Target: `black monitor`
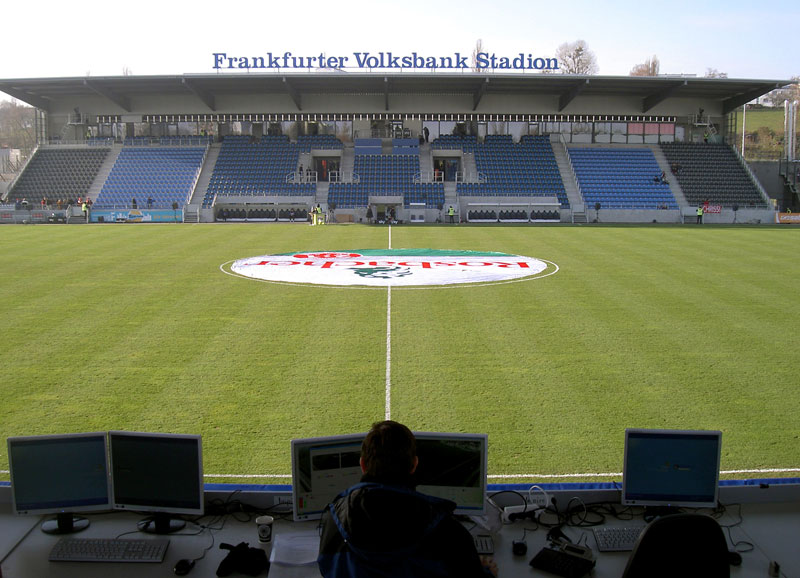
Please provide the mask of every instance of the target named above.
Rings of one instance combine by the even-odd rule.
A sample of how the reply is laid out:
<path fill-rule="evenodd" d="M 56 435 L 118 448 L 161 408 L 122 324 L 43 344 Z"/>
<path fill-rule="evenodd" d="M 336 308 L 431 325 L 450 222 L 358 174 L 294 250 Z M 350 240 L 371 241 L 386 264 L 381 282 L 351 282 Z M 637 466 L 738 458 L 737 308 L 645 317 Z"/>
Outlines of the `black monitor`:
<path fill-rule="evenodd" d="M 414 476 L 417 491 L 456 502 L 455 514 L 478 515 L 485 514 L 485 497 L 487 485 L 488 439 L 486 434 L 439 433 L 434 432 L 413 432 L 416 439 L 419 464 Z M 360 481 L 362 474 L 359 461 L 362 443 L 366 433 L 315 438 L 297 439 L 291 441 L 293 512 L 295 520 L 319 519 L 327 505 L 341 492 Z"/>
<path fill-rule="evenodd" d="M 138 524 L 141 531 L 163 534 L 174 532 L 184 527 L 185 523 L 178 515 L 202 515 L 204 511 L 204 493 L 201 436 L 196 435 L 110 431 L 109 441 L 112 487 L 112 504 L 115 509 L 119 509 L 153 513 Z"/>
<path fill-rule="evenodd" d="M 627 429 L 625 433 L 625 448 L 623 472 L 622 504 L 661 508 L 685 507 L 712 508 L 717 507 L 720 458 L 721 452 L 721 431 Z"/>
<path fill-rule="evenodd" d="M 88 519 L 74 515 L 80 513 L 110 510 L 111 506 L 107 453 L 107 438 L 105 432 L 90 433 L 11 437 L 7 440 L 13 509 L 16 514 L 26 515 L 57 514 L 56 518 L 44 521 L 41 528 L 44 532 L 58 534 L 75 532 L 85 529 L 89 524 Z"/>
<path fill-rule="evenodd" d="M 456 503 L 455 514 L 472 515 L 484 515 L 486 503 L 488 456 L 488 434 L 415 432 L 419 464 L 414 476 L 417 491 L 426 494 L 450 500 Z"/>

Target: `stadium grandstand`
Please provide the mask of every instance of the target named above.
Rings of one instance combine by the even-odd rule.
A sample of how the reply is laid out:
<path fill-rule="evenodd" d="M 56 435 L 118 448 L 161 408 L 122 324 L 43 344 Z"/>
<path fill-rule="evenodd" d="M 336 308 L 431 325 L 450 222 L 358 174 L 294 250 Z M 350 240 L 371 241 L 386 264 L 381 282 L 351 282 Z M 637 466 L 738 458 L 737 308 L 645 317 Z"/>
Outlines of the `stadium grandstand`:
<path fill-rule="evenodd" d="M 35 107 L 36 151 L 3 193 L 2 222 L 61 220 L 69 222 L 164 221 L 209 222 L 220 220 L 288 221 L 318 205 L 337 222 L 385 221 L 390 214 L 398 222 L 430 223 L 445 221 L 444 209 L 453 205 L 460 221 L 483 222 L 611 222 L 683 222 L 703 206 L 707 222 L 774 222 L 777 209 L 794 202 L 766 189 L 731 144 L 741 106 L 789 81 L 670 77 L 638 78 L 519 74 L 360 74 L 314 73 L 204 75 L 0 80 L 0 90 Z"/>

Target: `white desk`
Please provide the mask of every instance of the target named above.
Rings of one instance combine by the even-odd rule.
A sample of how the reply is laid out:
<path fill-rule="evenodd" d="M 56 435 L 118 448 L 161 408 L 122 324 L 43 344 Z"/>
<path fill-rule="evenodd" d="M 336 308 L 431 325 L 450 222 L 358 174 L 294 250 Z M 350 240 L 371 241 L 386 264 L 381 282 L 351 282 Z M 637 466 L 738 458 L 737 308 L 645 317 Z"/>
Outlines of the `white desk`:
<path fill-rule="evenodd" d="M 208 532 L 193 536 L 177 534 L 169 536 L 171 542 L 164 563 L 158 564 L 53 563 L 47 561 L 48 553 L 59 537 L 42 533 L 38 527 L 38 519 L 13 516 L 5 504 L 0 509 L 0 544 L 3 554 L 11 552 L 1 565 L 3 578 L 76 578 L 109 577 L 173 577 L 172 567 L 181 558 L 197 558 L 211 542 Z M 769 560 L 777 560 L 781 565 L 783 578 L 797 578 L 800 574 L 800 550 L 796 547 L 800 534 L 800 502 L 785 503 L 747 504 L 742 509 L 743 523 L 732 530 L 734 539 L 749 540 L 756 545 L 755 551 L 742 554 L 743 564 L 739 567 L 732 567 L 731 576 L 735 578 L 766 578 Z M 526 533 L 528 552 L 523 556 L 513 556 L 511 549 L 513 540 L 522 538 L 523 528 L 531 526 L 523 521 L 504 526 L 494 537 L 496 560 L 501 578 L 512 577 L 550 577 L 554 576 L 531 568 L 527 562 L 546 544 L 546 529 Z M 236 545 L 243 541 L 258 547 L 254 522 L 241 522 L 229 517 L 223 530 L 215 532 L 214 545 L 189 574 L 190 578 L 213 577 L 220 562 L 228 552 L 219 548 L 221 541 Z M 133 530 L 141 516 L 127 512 L 90 516 L 91 526 L 75 537 L 113 537 Z M 622 575 L 629 553 L 596 553 L 597 563 L 592 578 L 617 578 Z M 295 568 L 273 565 L 269 574 L 270 578 L 302 578 L 319 575 L 315 566 Z M 277 520 L 274 535 L 302 532 L 316 532 L 317 522 L 295 523 Z M 595 542 L 590 529 L 567 528 L 565 532 L 574 539 L 586 533 L 585 542 L 595 550 Z M 729 523 L 732 517 L 729 513 L 721 523 Z"/>

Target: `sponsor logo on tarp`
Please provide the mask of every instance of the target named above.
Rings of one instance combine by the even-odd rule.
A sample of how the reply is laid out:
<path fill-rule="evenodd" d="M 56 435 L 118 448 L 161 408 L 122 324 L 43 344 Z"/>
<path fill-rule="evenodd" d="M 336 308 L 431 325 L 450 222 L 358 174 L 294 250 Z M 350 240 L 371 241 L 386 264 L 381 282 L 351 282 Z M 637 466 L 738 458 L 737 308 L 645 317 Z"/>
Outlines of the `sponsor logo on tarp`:
<path fill-rule="evenodd" d="M 551 274 L 557 270 L 556 265 L 531 257 L 493 252 L 459 251 L 421 249 L 395 249 L 391 250 L 364 250 L 337 252 L 304 252 L 256 256 L 235 261 L 230 268 L 233 273 L 250 278 L 267 281 L 339 286 L 428 286 L 494 282 L 524 279 Z"/>

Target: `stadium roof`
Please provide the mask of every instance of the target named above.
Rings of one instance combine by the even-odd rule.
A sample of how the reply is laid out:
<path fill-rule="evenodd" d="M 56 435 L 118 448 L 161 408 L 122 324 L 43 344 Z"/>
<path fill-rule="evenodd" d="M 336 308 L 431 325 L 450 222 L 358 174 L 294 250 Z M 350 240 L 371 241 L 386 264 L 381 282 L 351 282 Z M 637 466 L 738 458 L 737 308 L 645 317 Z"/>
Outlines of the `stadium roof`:
<path fill-rule="evenodd" d="M 472 95 L 475 112 L 479 110 L 482 98 L 488 94 L 551 96 L 558 99 L 558 111 L 564 111 L 577 96 L 614 97 L 635 97 L 641 100 L 641 112 L 645 113 L 660 103 L 673 98 L 693 98 L 720 102 L 723 114 L 773 90 L 792 83 L 788 80 L 758 80 L 685 77 L 681 76 L 637 77 L 584 76 L 557 74 L 489 74 L 403 73 L 399 74 L 330 72 L 326 73 L 294 73 L 281 74 L 245 73 L 219 74 L 191 74 L 168 76 L 126 76 L 16 79 L 0 80 L 0 91 L 38 108 L 49 110 L 52 102 L 101 96 L 125 111 L 133 112 L 132 99 L 139 97 L 177 96 L 197 97 L 210 112 L 217 111 L 217 97 L 235 94 L 251 95 L 280 93 L 290 96 L 298 111 L 302 111 L 304 94 L 382 95 L 385 101 L 385 110 L 390 111 L 390 96 L 403 94 L 438 95 Z"/>

